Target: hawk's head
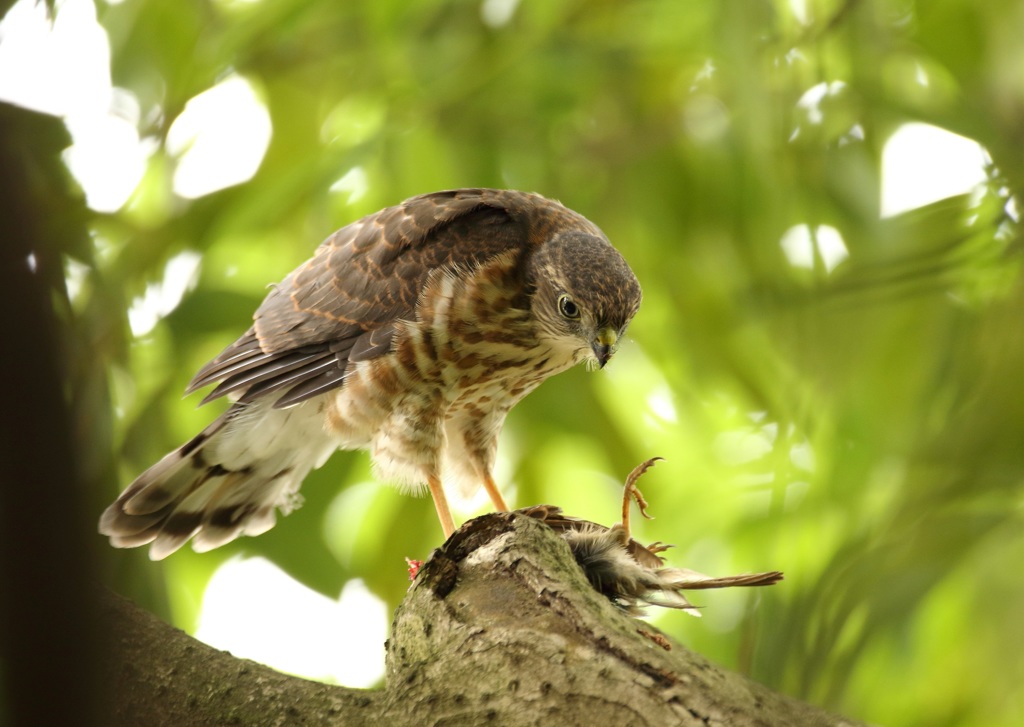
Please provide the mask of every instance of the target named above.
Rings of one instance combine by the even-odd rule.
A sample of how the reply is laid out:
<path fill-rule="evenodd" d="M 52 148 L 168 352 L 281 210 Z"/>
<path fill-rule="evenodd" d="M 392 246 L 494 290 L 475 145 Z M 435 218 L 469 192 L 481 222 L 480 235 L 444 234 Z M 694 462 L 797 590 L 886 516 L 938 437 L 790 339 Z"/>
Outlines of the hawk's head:
<path fill-rule="evenodd" d="M 616 345 L 640 306 L 641 290 L 636 277 L 620 253 L 604 237 L 583 231 L 573 230 L 557 233 L 542 243 L 532 256 L 529 267 L 530 281 L 534 287 L 532 309 L 541 331 L 555 348 L 571 355 L 575 361 L 593 361 L 602 368 L 614 353 Z"/>

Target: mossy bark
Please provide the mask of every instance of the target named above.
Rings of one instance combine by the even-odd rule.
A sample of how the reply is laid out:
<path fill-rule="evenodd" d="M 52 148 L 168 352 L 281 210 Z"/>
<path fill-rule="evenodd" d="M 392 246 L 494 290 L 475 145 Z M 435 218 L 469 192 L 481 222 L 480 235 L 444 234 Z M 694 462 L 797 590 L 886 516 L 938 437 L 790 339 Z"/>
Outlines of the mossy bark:
<path fill-rule="evenodd" d="M 850 725 L 854 723 L 779 694 L 721 668 L 667 639 L 646 623 L 627 616 L 591 588 L 563 542 L 539 520 L 501 512 L 469 522 L 426 562 L 396 613 L 387 651 L 387 686 L 377 691 L 354 690 L 290 677 L 203 645 L 117 597 L 106 598 L 105 619 L 113 650 L 103 665 L 105 680 L 115 688 L 112 724 L 186 727 L 194 725 L 599 725 Z"/>

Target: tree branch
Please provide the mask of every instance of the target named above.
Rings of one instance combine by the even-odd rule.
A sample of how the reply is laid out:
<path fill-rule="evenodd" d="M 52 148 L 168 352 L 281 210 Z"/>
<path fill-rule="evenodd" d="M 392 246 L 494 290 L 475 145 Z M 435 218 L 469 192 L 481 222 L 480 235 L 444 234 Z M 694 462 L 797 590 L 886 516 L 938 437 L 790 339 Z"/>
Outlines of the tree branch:
<path fill-rule="evenodd" d="M 115 685 L 114 725 L 221 725 L 528 724 L 830 725 L 853 724 L 721 669 L 683 647 L 669 643 L 651 627 L 626 615 L 590 587 L 563 541 L 538 520 L 515 513 L 497 513 L 468 522 L 426 562 L 397 612 L 387 650 L 387 687 L 377 691 L 353 690 L 290 677 L 202 644 L 118 597 L 107 597 L 104 615 L 114 649 L 103 666 L 107 682 Z"/>

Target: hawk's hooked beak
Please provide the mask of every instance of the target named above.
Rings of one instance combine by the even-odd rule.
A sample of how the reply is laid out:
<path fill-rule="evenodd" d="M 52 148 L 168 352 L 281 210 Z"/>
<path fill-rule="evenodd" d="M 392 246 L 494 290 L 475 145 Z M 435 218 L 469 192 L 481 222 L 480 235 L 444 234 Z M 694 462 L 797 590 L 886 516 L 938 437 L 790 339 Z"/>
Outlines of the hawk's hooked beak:
<path fill-rule="evenodd" d="M 618 338 L 618 333 L 610 327 L 605 327 L 600 330 L 596 338 L 592 343 L 592 349 L 598 362 L 599 368 L 603 368 L 614 352 L 614 347 Z"/>

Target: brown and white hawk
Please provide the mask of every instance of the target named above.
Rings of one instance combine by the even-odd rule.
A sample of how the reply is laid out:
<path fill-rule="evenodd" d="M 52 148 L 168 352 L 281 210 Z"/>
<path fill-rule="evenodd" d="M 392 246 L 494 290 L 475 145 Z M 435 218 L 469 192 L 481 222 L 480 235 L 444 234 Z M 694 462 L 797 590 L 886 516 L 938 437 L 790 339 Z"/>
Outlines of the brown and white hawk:
<path fill-rule="evenodd" d="M 421 195 L 353 222 L 330 236 L 310 259 L 273 288 L 254 315 L 253 327 L 197 373 L 187 392 L 217 383 L 202 402 L 229 395 L 236 403 L 200 433 L 141 474 L 102 515 L 99 528 L 117 548 L 151 544 L 150 557 L 163 558 L 192 538 L 195 551 L 209 550 L 243 535 L 257 535 L 274 526 L 277 509 L 288 513 L 298 502 L 297 491 L 309 470 L 321 466 L 336 449 L 369 449 L 377 477 L 410 488 L 429 487 L 446 538 L 455 529 L 444 492 L 445 483 L 471 493 L 483 485 L 497 510 L 509 509 L 491 476 L 498 436 L 509 409 L 548 377 L 583 361 L 605 365 L 641 303 L 641 289 L 632 271 L 596 225 L 557 202 L 517 190 L 465 189 Z"/>

